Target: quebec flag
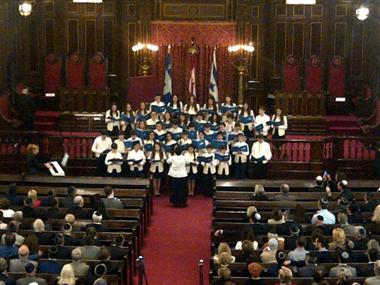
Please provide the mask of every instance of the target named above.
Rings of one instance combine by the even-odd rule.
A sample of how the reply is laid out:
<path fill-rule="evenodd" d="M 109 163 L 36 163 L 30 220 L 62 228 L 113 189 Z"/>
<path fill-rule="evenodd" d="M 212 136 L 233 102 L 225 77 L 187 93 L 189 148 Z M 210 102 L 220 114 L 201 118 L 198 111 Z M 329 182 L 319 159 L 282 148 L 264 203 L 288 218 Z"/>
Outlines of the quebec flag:
<path fill-rule="evenodd" d="M 164 79 L 163 96 L 163 100 L 165 104 L 169 104 L 172 99 L 172 60 L 170 52 L 170 48 L 169 46 L 168 52 L 165 58 L 165 72 Z"/>
<path fill-rule="evenodd" d="M 210 80 L 209 87 L 209 95 L 212 95 L 217 103 L 218 101 L 218 88 L 217 83 L 218 73 L 216 59 L 216 49 L 214 49 L 213 56 L 213 60 L 211 70 Z"/>

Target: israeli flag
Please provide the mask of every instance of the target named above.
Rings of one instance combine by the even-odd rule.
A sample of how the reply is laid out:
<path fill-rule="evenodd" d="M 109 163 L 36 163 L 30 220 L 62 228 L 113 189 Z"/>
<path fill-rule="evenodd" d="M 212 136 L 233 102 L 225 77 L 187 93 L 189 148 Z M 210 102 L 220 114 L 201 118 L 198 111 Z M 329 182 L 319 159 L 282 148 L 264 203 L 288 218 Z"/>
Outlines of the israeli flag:
<path fill-rule="evenodd" d="M 216 49 L 214 49 L 213 56 L 213 60 L 211 70 L 210 80 L 209 87 L 209 95 L 212 95 L 217 103 L 218 101 L 218 88 L 217 83 L 218 73 L 216 59 Z"/>
<path fill-rule="evenodd" d="M 170 47 L 169 45 L 167 56 L 166 54 L 165 61 L 165 72 L 164 79 L 163 96 L 163 100 L 165 104 L 169 104 L 172 99 L 172 60 L 170 52 Z"/>

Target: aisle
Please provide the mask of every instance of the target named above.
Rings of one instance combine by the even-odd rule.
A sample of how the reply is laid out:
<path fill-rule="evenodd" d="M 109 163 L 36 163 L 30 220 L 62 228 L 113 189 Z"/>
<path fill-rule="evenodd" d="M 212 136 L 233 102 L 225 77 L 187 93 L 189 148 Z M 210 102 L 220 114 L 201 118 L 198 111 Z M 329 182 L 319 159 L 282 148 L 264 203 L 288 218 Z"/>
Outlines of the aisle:
<path fill-rule="evenodd" d="M 154 199 L 154 214 L 152 217 L 152 224 L 149 228 L 149 233 L 143 251 L 149 284 L 156 285 L 198 285 L 198 262 L 202 257 L 206 262 L 205 271 L 205 282 L 208 278 L 210 250 L 210 234 L 212 210 L 212 200 L 199 195 L 189 199 L 189 207 L 180 209 L 171 207 L 167 195 Z"/>

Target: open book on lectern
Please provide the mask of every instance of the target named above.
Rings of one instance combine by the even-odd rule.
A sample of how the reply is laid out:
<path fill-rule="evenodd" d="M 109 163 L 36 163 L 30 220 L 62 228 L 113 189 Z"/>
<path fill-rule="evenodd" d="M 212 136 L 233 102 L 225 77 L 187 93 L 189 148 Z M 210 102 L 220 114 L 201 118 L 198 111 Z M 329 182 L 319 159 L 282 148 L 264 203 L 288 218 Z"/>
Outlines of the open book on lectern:
<path fill-rule="evenodd" d="M 61 161 L 61 163 L 56 162 L 58 161 L 52 161 L 48 163 L 52 166 L 49 170 L 52 176 L 65 176 L 65 172 L 64 172 L 63 168 L 65 168 L 69 159 L 69 154 L 67 153 L 65 153 Z"/>

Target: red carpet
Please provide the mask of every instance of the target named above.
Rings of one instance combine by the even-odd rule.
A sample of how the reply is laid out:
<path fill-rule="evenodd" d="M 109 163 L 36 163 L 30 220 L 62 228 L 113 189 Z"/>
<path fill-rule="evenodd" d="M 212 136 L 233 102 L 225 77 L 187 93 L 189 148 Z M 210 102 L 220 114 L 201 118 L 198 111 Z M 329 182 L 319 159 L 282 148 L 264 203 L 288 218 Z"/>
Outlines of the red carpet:
<path fill-rule="evenodd" d="M 154 214 L 152 218 L 152 224 L 149 229 L 149 233 L 143 250 L 143 254 L 145 261 L 148 280 L 149 284 L 156 285 L 198 285 L 198 263 L 199 259 L 204 259 L 206 263 L 204 271 L 204 284 L 208 284 L 209 259 L 210 255 L 210 235 L 212 211 L 212 200 L 199 195 L 188 200 L 189 207 L 185 208 L 173 208 L 169 203 L 167 195 L 154 199 Z"/>

